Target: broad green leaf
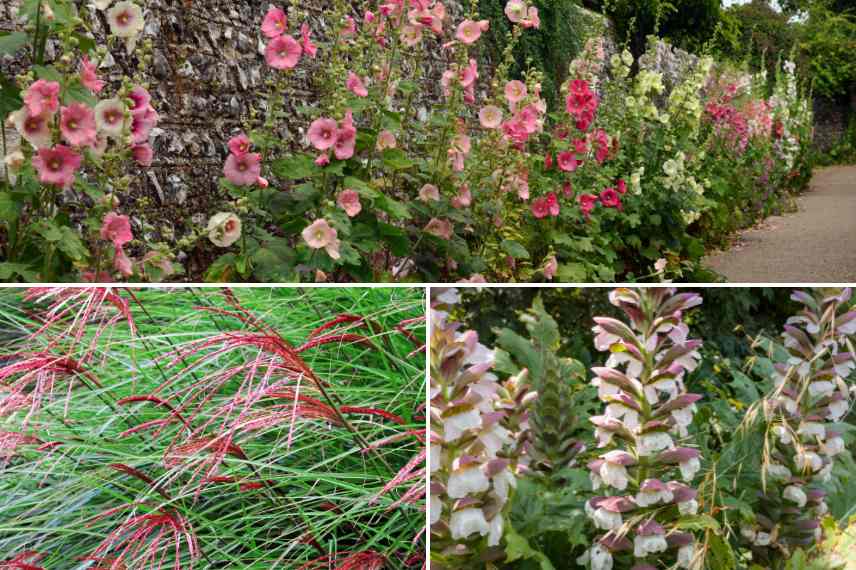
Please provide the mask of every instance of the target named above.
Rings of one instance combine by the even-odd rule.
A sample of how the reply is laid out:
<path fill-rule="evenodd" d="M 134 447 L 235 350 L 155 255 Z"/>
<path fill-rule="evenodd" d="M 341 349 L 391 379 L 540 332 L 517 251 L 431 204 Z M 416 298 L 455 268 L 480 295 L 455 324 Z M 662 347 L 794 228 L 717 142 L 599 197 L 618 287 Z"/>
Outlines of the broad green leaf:
<path fill-rule="evenodd" d="M 315 165 L 314 160 L 311 156 L 304 154 L 298 154 L 275 160 L 271 165 L 273 172 L 280 177 L 292 180 L 298 180 L 308 178 L 317 175 L 320 171 L 319 167 Z"/>
<path fill-rule="evenodd" d="M 506 562 L 512 562 L 523 559 L 535 559 L 540 565 L 541 570 L 556 570 L 546 555 L 535 549 L 529 544 L 528 540 L 516 532 L 511 524 L 506 524 L 504 537 L 506 544 Z"/>
<path fill-rule="evenodd" d="M 501 241 L 501 248 L 509 255 L 516 259 L 529 259 L 530 255 L 524 246 L 515 240 L 508 239 Z"/>
<path fill-rule="evenodd" d="M 573 262 L 571 263 L 561 263 L 558 268 L 557 273 L 557 277 L 558 281 L 566 283 L 585 282 L 587 277 L 587 272 L 584 265 L 580 263 Z"/>
<path fill-rule="evenodd" d="M 59 230 L 61 237 L 57 244 L 57 248 L 73 261 L 78 261 L 88 258 L 89 252 L 87 248 L 76 231 L 66 226 L 61 226 Z"/>
<path fill-rule="evenodd" d="M 0 32 L 0 55 L 8 54 L 12 54 L 28 43 L 28 35 L 24 32 Z"/>
<path fill-rule="evenodd" d="M 676 527 L 686 530 L 706 530 L 710 529 L 715 531 L 719 531 L 720 525 L 718 521 L 709 515 L 705 514 L 682 517 L 677 523 Z"/>
<path fill-rule="evenodd" d="M 395 170 L 405 170 L 415 165 L 415 162 L 409 159 L 403 150 L 395 148 L 397 149 L 386 149 L 383 153 L 383 161 L 386 166 Z"/>
<path fill-rule="evenodd" d="M 16 275 L 22 277 L 25 282 L 30 282 L 30 283 L 38 281 L 38 274 L 25 264 L 8 262 L 0 262 L 0 281 L 12 281 Z"/>
<path fill-rule="evenodd" d="M 236 255 L 233 253 L 226 253 L 215 260 L 209 267 L 205 274 L 205 282 L 230 282 L 235 274 Z"/>
<path fill-rule="evenodd" d="M 20 204 L 13 199 L 12 195 L 6 192 L 0 192 L 0 222 L 11 222 L 16 220 L 20 212 L 21 208 Z"/>

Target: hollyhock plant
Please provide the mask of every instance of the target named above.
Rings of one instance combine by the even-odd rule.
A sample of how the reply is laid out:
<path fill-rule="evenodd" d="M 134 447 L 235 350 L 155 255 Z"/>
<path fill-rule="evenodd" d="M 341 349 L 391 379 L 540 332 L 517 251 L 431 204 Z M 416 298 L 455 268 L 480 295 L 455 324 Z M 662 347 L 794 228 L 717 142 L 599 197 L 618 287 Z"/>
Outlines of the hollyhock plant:
<path fill-rule="evenodd" d="M 703 301 L 696 293 L 676 293 L 675 289 L 651 288 L 641 290 L 617 289 L 609 294 L 610 302 L 624 311 L 630 324 L 608 317 L 595 317 L 595 349 L 610 353 L 605 366 L 592 368 L 599 399 L 605 404 L 605 414 L 591 417 L 599 449 L 609 449 L 588 464 L 593 490 L 610 493 L 587 501 L 586 511 L 598 529 L 605 531 L 579 561 L 593 570 L 638 567 L 641 563 L 656 568 L 690 568 L 694 558 L 694 540 L 691 534 L 681 531 L 681 517 L 697 513 L 696 491 L 689 486 L 700 468 L 699 453 L 679 440 L 688 436 L 686 428 L 692 420 L 693 404 L 702 396 L 686 393 L 683 377 L 697 367 L 701 342 L 688 339 L 689 328 L 683 321 L 685 312 Z"/>
<path fill-rule="evenodd" d="M 281 8 L 275 7 L 271 7 L 265 16 L 261 27 L 262 33 L 267 37 L 272 39 L 280 36 L 287 32 L 287 17 L 285 13 Z"/>
<path fill-rule="evenodd" d="M 346 85 L 349 91 L 350 91 L 359 97 L 368 97 L 368 91 L 362 79 L 356 74 L 352 72 L 349 72 L 346 82 Z"/>
<path fill-rule="evenodd" d="M 228 147 L 231 153 L 239 156 L 248 153 L 251 149 L 251 142 L 245 133 L 241 133 L 231 138 L 228 142 Z"/>
<path fill-rule="evenodd" d="M 315 120 L 310 126 L 308 132 L 309 141 L 317 150 L 324 151 L 335 145 L 338 137 L 338 126 L 335 120 L 331 119 L 321 118 Z"/>
<path fill-rule="evenodd" d="M 101 100 L 95 107 L 94 111 L 96 126 L 99 132 L 105 135 L 113 138 L 117 138 L 121 137 L 125 126 L 125 116 L 126 108 L 123 102 L 117 98 Z"/>
<path fill-rule="evenodd" d="M 741 533 L 761 561 L 769 562 L 820 541 L 822 537 L 821 519 L 828 511 L 823 484 L 831 479 L 836 456 L 844 450 L 843 439 L 834 426 L 849 414 L 852 396 L 848 382 L 856 366 L 852 340 L 856 333 L 856 311 L 851 304 L 852 289 L 847 288 L 793 292 L 791 299 L 802 305 L 802 311 L 787 320 L 782 337 L 788 356 L 786 361 L 775 364 L 773 379 L 776 388 L 763 403 L 767 427 L 767 446 L 769 450 L 761 464 L 767 485 L 760 495 L 754 522 L 743 526 Z"/>
<path fill-rule="evenodd" d="M 47 114 L 35 115 L 25 106 L 10 115 L 10 119 L 18 132 L 27 142 L 37 149 L 49 147 L 52 145 L 52 136 L 50 126 L 50 116 Z"/>
<path fill-rule="evenodd" d="M 459 326 L 450 322 L 448 312 L 459 299 L 456 289 L 436 290 L 432 303 L 431 372 L 429 392 L 430 402 L 430 477 L 429 518 L 432 541 L 432 562 L 448 567 L 459 567 L 478 557 L 479 550 L 476 545 L 498 546 L 502 537 L 504 525 L 503 512 L 512 488 L 516 486 L 517 469 L 521 460 L 523 433 L 509 429 L 526 424 L 525 409 L 534 397 L 518 379 L 510 379 L 505 387 L 491 371 L 495 353 L 478 342 L 475 331 L 461 331 Z"/>

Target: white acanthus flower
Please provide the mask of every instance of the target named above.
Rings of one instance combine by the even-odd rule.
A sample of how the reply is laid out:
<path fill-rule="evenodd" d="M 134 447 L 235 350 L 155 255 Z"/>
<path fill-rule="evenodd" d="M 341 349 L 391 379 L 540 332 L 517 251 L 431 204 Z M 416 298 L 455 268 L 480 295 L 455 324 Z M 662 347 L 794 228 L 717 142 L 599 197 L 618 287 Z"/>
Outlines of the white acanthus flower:
<path fill-rule="evenodd" d="M 834 456 L 842 452 L 845 447 L 844 442 L 842 437 L 836 435 L 836 436 L 830 438 L 823 444 L 822 449 L 825 454 L 830 457 Z"/>
<path fill-rule="evenodd" d="M 823 460 L 816 452 L 802 450 L 795 456 L 795 462 L 799 469 L 805 471 L 809 470 L 812 472 L 816 472 L 823 468 Z"/>
<path fill-rule="evenodd" d="M 777 425 L 772 428 L 773 433 L 778 437 L 780 442 L 785 445 L 792 444 L 793 440 L 790 430 L 786 426 L 782 425 Z"/>
<path fill-rule="evenodd" d="M 475 533 L 483 535 L 489 534 L 490 526 L 484 515 L 482 509 L 474 507 L 471 507 L 453 512 L 450 518 L 450 528 L 452 539 L 464 539 Z"/>
<path fill-rule="evenodd" d="M 453 442 L 460 438 L 466 430 L 481 427 L 482 423 L 481 415 L 477 409 L 472 409 L 444 418 L 444 440 L 447 442 Z"/>
<path fill-rule="evenodd" d="M 678 504 L 678 510 L 681 515 L 695 515 L 698 513 L 699 505 L 697 500 L 691 498 L 691 500 L 679 503 Z"/>
<path fill-rule="evenodd" d="M 828 381 L 817 381 L 809 383 L 809 393 L 812 397 L 827 396 L 832 394 L 835 390 L 835 383 Z"/>
<path fill-rule="evenodd" d="M 440 496 L 431 494 L 429 500 L 430 524 L 432 525 L 439 521 L 442 514 L 443 502 Z"/>
<path fill-rule="evenodd" d="M 804 436 L 811 437 L 813 436 L 824 440 L 826 436 L 826 428 L 822 423 L 816 422 L 802 422 L 798 428 L 798 433 Z"/>
<path fill-rule="evenodd" d="M 450 475 L 448 480 L 447 491 L 448 496 L 455 499 L 463 498 L 472 493 L 478 493 L 486 491 L 490 488 L 490 481 L 478 464 L 455 469 Z"/>
<path fill-rule="evenodd" d="M 508 497 L 508 492 L 510 488 L 515 488 L 517 480 L 513 473 L 510 469 L 504 469 L 498 474 L 494 476 L 491 480 L 493 484 L 494 491 L 499 499 L 503 502 L 507 501 Z"/>
<path fill-rule="evenodd" d="M 611 570 L 613 567 L 613 559 L 610 551 L 599 544 L 594 544 L 590 550 L 589 555 L 590 566 L 591 570 Z"/>
<path fill-rule="evenodd" d="M 849 411 L 849 405 L 847 400 L 842 399 L 833 402 L 828 405 L 828 412 L 827 419 L 836 422 L 840 421 Z"/>
<path fill-rule="evenodd" d="M 807 497 L 804 491 L 799 486 L 791 485 L 786 487 L 783 493 L 783 497 L 788 500 L 794 503 L 800 508 L 804 507 L 807 501 Z"/>
<path fill-rule="evenodd" d="M 668 545 L 665 537 L 661 534 L 655 534 L 653 535 L 643 536 L 637 535 L 634 539 L 634 557 L 644 557 L 650 554 L 667 551 Z"/>
<path fill-rule="evenodd" d="M 438 445 L 432 444 L 429 446 L 430 468 L 430 472 L 433 473 L 440 469 L 441 465 L 441 447 Z"/>
<path fill-rule="evenodd" d="M 764 532 L 758 532 L 755 537 L 754 544 L 758 546 L 768 546 L 771 541 L 771 534 Z"/>
<path fill-rule="evenodd" d="M 486 454 L 491 458 L 494 458 L 504 445 L 510 444 L 513 440 L 511 432 L 505 428 L 497 421 L 491 428 L 480 432 L 478 436 L 479 441 L 484 445 Z"/>
<path fill-rule="evenodd" d="M 701 465 L 698 457 L 693 457 L 684 462 L 680 462 L 679 466 L 682 476 L 685 482 L 690 482 L 694 478 L 696 473 L 700 470 Z"/>
<path fill-rule="evenodd" d="M 625 490 L 629 481 L 627 471 L 625 466 L 607 461 L 604 461 L 599 471 L 600 477 L 604 483 L 619 490 Z"/>
<path fill-rule="evenodd" d="M 599 508 L 594 511 L 592 518 L 595 524 L 599 529 L 606 530 L 618 529 L 623 523 L 622 513 L 609 511 L 603 508 Z"/>
<path fill-rule="evenodd" d="M 691 567 L 695 554 L 694 542 L 683 546 L 678 549 L 677 562 L 678 567 L 689 569 Z"/>
<path fill-rule="evenodd" d="M 767 467 L 767 474 L 772 478 L 778 480 L 787 480 L 792 477 L 792 473 L 786 466 L 779 464 L 774 463 L 770 463 Z"/>
<path fill-rule="evenodd" d="M 503 534 L 503 516 L 498 512 L 489 523 L 488 542 L 488 546 L 490 547 L 499 545 Z"/>
<path fill-rule="evenodd" d="M 674 443 L 670 435 L 666 432 L 657 431 L 645 433 L 638 437 L 638 446 L 637 451 L 640 456 L 649 456 L 659 451 L 674 447 Z"/>

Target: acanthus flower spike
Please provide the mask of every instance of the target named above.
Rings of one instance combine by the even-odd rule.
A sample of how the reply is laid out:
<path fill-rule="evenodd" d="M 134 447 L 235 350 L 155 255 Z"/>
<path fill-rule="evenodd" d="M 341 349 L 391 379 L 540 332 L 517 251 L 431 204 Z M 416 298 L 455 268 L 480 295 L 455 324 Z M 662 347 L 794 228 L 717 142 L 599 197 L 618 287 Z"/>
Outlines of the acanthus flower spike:
<path fill-rule="evenodd" d="M 605 449 L 598 458 L 588 464 L 593 488 L 613 492 L 586 502 L 586 512 L 598 529 L 605 531 L 578 561 L 592 570 L 609 570 L 613 568 L 652 569 L 672 567 L 691 568 L 695 560 L 695 541 L 692 535 L 681 531 L 681 519 L 698 512 L 697 492 L 690 485 L 701 466 L 698 449 L 679 446 L 688 436 L 699 395 L 686 393 L 684 377 L 698 365 L 700 341 L 687 339 L 689 328 L 682 320 L 687 310 L 700 304 L 702 298 L 694 293 L 676 294 L 674 289 L 656 288 L 635 290 L 620 288 L 609 293 L 610 302 L 626 314 L 628 322 L 608 317 L 594 317 L 595 348 L 610 353 L 605 366 L 592 368 L 592 383 L 605 407 L 604 415 L 592 417 L 599 448 Z"/>

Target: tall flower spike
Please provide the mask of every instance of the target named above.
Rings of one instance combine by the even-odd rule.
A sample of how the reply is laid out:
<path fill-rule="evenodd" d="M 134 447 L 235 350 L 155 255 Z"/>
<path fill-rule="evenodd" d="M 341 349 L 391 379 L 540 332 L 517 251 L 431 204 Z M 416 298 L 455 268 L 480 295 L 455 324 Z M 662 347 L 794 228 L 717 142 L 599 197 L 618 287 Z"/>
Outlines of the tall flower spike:
<path fill-rule="evenodd" d="M 432 540 L 432 565 L 441 568 L 460 568 L 478 556 L 484 546 L 498 546 L 503 533 L 503 511 L 512 488 L 516 485 L 515 470 L 521 462 L 516 454 L 520 434 L 512 433 L 507 426 L 525 426 L 526 420 L 517 404 L 524 387 L 518 378 L 503 387 L 490 371 L 495 354 L 479 342 L 475 331 L 460 332 L 457 325 L 449 322 L 446 310 L 459 299 L 456 290 L 444 290 L 434 297 L 432 316 L 430 396 L 430 460 L 431 480 L 429 505 Z M 506 408 L 512 401 L 517 410 L 511 414 Z"/>
<path fill-rule="evenodd" d="M 558 473 L 573 465 L 577 455 L 585 449 L 583 443 L 574 436 L 579 426 L 573 412 L 573 399 L 571 383 L 576 381 L 581 386 L 585 380 L 585 370 L 581 362 L 556 356 L 560 338 L 557 322 L 545 311 L 541 298 L 537 296 L 531 309 L 521 316 L 521 321 L 525 323 L 530 339 L 524 339 L 509 329 L 501 330 L 497 343 L 509 352 L 514 361 L 529 372 L 529 381 L 537 393 L 529 418 L 532 433 L 527 442 L 527 452 L 530 460 L 529 467 L 532 472 L 546 478 L 548 482 L 562 486 L 563 482 Z"/>
<path fill-rule="evenodd" d="M 694 293 L 676 294 L 674 289 L 657 288 L 633 290 L 620 288 L 611 292 L 609 298 L 612 304 L 622 309 L 630 323 L 607 317 L 595 317 L 595 345 L 598 350 L 610 352 L 605 367 L 592 367 L 595 377 L 592 381 L 606 407 L 604 415 L 592 417 L 599 448 L 609 449 L 588 465 L 594 489 L 605 488 L 608 494 L 589 500 L 585 510 L 598 529 L 605 531 L 579 561 L 592 570 L 610 570 L 614 568 L 690 568 L 695 557 L 694 536 L 680 531 L 681 517 L 697 513 L 696 490 L 689 486 L 700 467 L 699 451 L 681 445 L 693 416 L 694 404 L 701 396 L 686 393 L 683 377 L 697 367 L 701 341 L 687 339 L 689 328 L 682 320 L 685 311 L 702 303 L 701 297 Z"/>
<path fill-rule="evenodd" d="M 821 537 L 820 519 L 829 511 L 820 484 L 830 480 L 835 456 L 844 450 L 844 441 L 833 425 L 843 420 L 850 410 L 851 395 L 847 381 L 856 366 L 856 357 L 851 338 L 856 332 L 856 313 L 851 302 L 851 289 L 813 291 L 795 291 L 791 298 L 803 305 L 802 312 L 788 319 L 782 335 L 788 355 L 787 362 L 776 363 L 774 375 L 775 390 L 763 403 L 768 426 L 763 466 L 765 489 L 760 495 L 755 524 L 742 527 L 742 535 L 748 540 L 757 559 L 767 561 L 798 548 L 810 546 Z"/>

